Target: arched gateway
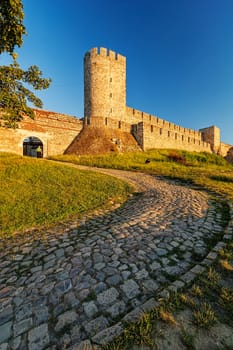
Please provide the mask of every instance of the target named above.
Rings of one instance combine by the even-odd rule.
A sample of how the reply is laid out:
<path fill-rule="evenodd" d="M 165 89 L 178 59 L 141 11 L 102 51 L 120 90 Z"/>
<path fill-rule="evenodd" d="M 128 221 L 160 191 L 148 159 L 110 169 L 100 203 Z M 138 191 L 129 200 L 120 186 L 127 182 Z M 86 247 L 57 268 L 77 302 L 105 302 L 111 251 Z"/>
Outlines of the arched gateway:
<path fill-rule="evenodd" d="M 43 144 L 41 140 L 37 137 L 31 136 L 26 138 L 25 138 L 23 142 L 23 155 L 26 156 L 34 157 L 39 158 L 43 158 Z"/>

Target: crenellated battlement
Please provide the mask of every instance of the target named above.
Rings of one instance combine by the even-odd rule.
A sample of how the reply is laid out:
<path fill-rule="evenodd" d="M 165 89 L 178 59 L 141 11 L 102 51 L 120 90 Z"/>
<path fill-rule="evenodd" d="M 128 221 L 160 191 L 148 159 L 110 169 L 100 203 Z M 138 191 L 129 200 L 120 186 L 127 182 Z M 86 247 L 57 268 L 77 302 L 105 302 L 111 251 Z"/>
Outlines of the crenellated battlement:
<path fill-rule="evenodd" d="M 202 138 L 202 133 L 199 131 L 194 130 L 187 128 L 182 127 L 176 124 L 170 122 L 164 119 L 162 119 L 156 116 L 141 111 L 127 106 L 126 109 L 127 120 L 132 122 L 133 123 L 138 123 L 142 121 L 147 124 L 149 124 L 152 126 L 157 126 L 163 128 L 167 130 L 174 131 L 188 135 L 198 138 Z"/>
<path fill-rule="evenodd" d="M 109 136 L 109 143 L 111 147 L 107 152 L 115 148 L 121 151 L 131 150 L 128 146 L 126 139 L 133 140 L 134 151 L 139 149 L 146 150 L 156 148 L 168 148 L 200 152 L 204 151 L 218 153 L 224 156 L 228 155 L 233 160 L 233 146 L 221 142 L 219 128 L 213 126 L 197 131 L 180 126 L 154 115 L 126 106 L 126 57 L 102 47 L 95 47 L 86 53 L 84 59 L 84 116 L 83 120 L 57 113 L 38 110 L 35 110 L 36 117 L 34 121 L 28 117 L 23 119 L 16 130 L 0 128 L 0 137 L 2 141 L 0 145 L 0 151 L 9 151 L 24 155 L 24 139 L 32 137 L 39 138 L 43 147 L 43 156 L 48 156 L 65 152 L 72 149 L 72 153 L 79 153 L 82 137 L 84 131 L 93 130 L 101 135 L 117 135 L 117 147 L 113 146 L 113 138 Z M 95 147 L 95 138 L 87 141 Z"/>
<path fill-rule="evenodd" d="M 180 126 L 156 116 L 141 111 L 130 107 L 126 106 L 126 57 L 119 54 L 114 51 L 101 47 L 95 47 L 86 53 L 84 62 L 85 82 L 85 116 L 86 124 L 114 129 L 120 129 L 133 134 L 139 144 L 144 150 L 150 148 L 177 148 L 198 151 L 219 152 L 220 146 L 220 130 L 216 127 L 207 128 L 198 131 Z"/>
<path fill-rule="evenodd" d="M 109 49 L 102 47 L 99 48 L 97 47 L 93 48 L 90 51 L 85 54 L 85 58 L 94 58 L 98 57 L 117 61 L 124 64 L 126 63 L 126 57 Z"/>

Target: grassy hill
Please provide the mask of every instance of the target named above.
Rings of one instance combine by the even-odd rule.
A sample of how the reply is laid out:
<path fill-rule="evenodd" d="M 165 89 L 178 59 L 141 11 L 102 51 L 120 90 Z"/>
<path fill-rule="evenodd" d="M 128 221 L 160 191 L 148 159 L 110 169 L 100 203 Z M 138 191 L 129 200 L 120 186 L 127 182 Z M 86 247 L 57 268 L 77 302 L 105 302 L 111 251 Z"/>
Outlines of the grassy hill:
<path fill-rule="evenodd" d="M 40 159 L 34 159 L 0 152 L 0 181 L 2 190 L 0 194 L 0 234 L 2 235 L 36 226 L 48 225 L 66 220 L 75 215 L 76 216 L 107 204 L 112 199 L 120 202 L 126 199 L 130 191 L 129 186 L 114 178 L 92 172 L 82 171 L 61 164 L 57 164 Z M 66 155 L 53 157 L 55 160 L 93 166 L 146 172 L 161 176 L 169 177 L 198 185 L 225 196 L 229 199 L 233 199 L 233 165 L 226 162 L 222 157 L 207 153 L 200 153 L 170 150 L 152 150 L 147 152 L 115 153 L 104 155 L 88 156 Z"/>
<path fill-rule="evenodd" d="M 69 219 L 75 215 L 76 219 L 82 213 L 107 205 L 111 201 L 115 201 L 120 202 L 125 200 L 131 191 L 128 185 L 114 178 L 93 172 L 83 171 L 68 167 L 65 165 L 52 163 L 45 160 L 17 156 L 12 154 L 0 153 L 0 182 L 1 186 L 0 197 L 0 238 L 7 234 L 10 234 L 17 230 L 23 230 L 27 228 L 48 225 Z"/>
<path fill-rule="evenodd" d="M 116 154 L 118 153 L 104 155 L 88 156 L 65 155 L 56 157 L 54 159 L 62 161 L 71 162 L 75 164 L 89 165 L 93 166 L 128 170 L 141 171 L 157 175 L 169 177 L 202 186 L 207 189 L 225 195 L 229 198 L 233 199 L 233 165 L 227 162 L 223 157 L 208 153 L 202 153 L 171 150 L 152 150 L 145 152 L 128 153 Z"/>

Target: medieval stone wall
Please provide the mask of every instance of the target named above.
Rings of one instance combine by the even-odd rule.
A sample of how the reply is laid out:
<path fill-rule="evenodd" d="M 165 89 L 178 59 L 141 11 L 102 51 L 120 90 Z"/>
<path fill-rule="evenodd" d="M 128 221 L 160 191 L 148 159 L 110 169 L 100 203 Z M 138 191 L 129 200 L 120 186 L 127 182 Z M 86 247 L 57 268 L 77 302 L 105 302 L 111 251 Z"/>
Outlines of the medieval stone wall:
<path fill-rule="evenodd" d="M 23 121 L 20 122 L 17 129 L 12 129 L 0 128 L 0 151 L 5 152 L 12 152 L 23 156 L 23 143 L 25 139 L 32 136 L 40 139 L 43 145 L 43 157 L 65 153 L 64 152 L 76 136 L 81 130 L 83 126 L 83 122 L 77 118 L 62 114 L 39 110 L 35 110 L 35 118 L 34 120 L 28 117 L 24 117 Z"/>
<path fill-rule="evenodd" d="M 195 151 L 220 152 L 220 130 L 216 127 L 207 128 L 197 131 L 185 128 L 147 113 L 126 106 L 126 58 L 123 56 L 103 48 L 93 48 L 90 52 L 86 53 L 84 61 L 85 123 L 97 127 L 107 127 L 132 133 L 140 146 L 144 150 L 155 148 L 174 148 Z"/>
<path fill-rule="evenodd" d="M 232 153 L 233 146 L 229 144 L 226 144 L 221 142 L 220 145 L 220 152 L 219 152 L 223 157 L 227 156 L 229 151 L 231 150 Z"/>
<path fill-rule="evenodd" d="M 210 143 L 203 141 L 203 136 L 202 132 L 186 128 L 180 126 L 157 117 L 134 109 L 127 106 L 126 110 L 127 120 L 131 122 L 133 126 L 131 130 L 140 144 L 143 149 L 146 150 L 154 148 L 168 148 L 185 149 L 191 151 L 202 151 L 211 152 Z"/>
<path fill-rule="evenodd" d="M 201 131 L 203 136 L 203 140 L 211 144 L 211 150 L 215 153 L 219 153 L 220 151 L 220 130 L 218 127 L 214 126 L 210 126 L 210 127 L 202 129 L 199 130 Z"/>
<path fill-rule="evenodd" d="M 13 152 L 23 155 L 23 142 L 25 138 L 32 136 L 39 138 L 43 145 L 43 155 L 46 157 L 52 155 L 64 153 L 83 128 L 87 125 L 99 128 L 119 130 L 121 132 L 128 133 L 130 137 L 134 136 L 139 146 L 144 150 L 155 148 L 170 148 L 187 150 L 201 152 L 199 151 L 214 152 L 226 156 L 228 152 L 232 147 L 221 142 L 219 128 L 213 126 L 197 131 L 179 126 L 156 116 L 126 106 L 126 57 L 104 48 L 93 48 L 91 51 L 86 53 L 84 59 L 84 117 L 83 121 L 67 115 L 56 113 L 36 110 L 36 116 L 35 120 L 25 117 L 23 121 L 19 123 L 19 128 L 15 130 L 0 128 L 0 151 Z"/>

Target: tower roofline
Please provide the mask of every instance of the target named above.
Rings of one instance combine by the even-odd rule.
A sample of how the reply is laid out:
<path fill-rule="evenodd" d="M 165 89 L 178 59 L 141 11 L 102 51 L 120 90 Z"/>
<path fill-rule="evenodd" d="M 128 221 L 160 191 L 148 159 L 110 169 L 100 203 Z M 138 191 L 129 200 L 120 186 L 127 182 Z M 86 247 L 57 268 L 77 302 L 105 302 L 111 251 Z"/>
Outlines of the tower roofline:
<path fill-rule="evenodd" d="M 87 52 L 86 52 L 85 56 L 94 57 L 98 56 L 108 58 L 111 60 L 115 60 L 124 63 L 126 63 L 126 57 L 109 49 L 102 47 L 94 47 L 96 48 L 91 48 L 91 50 Z"/>

